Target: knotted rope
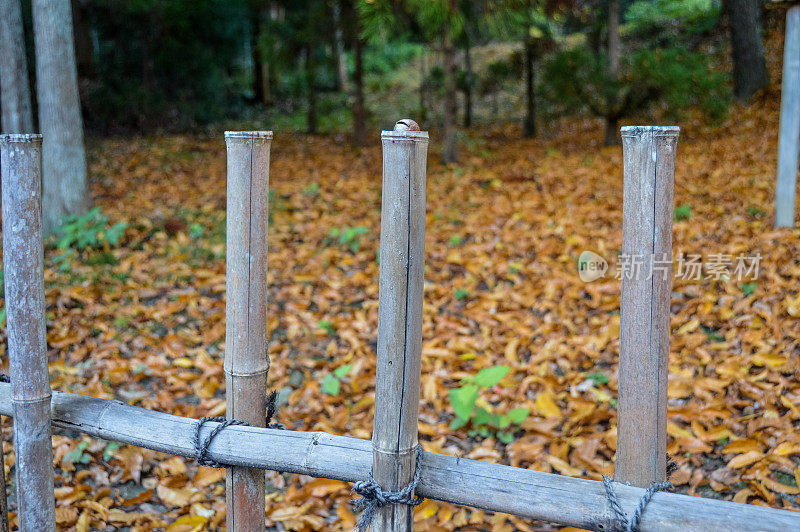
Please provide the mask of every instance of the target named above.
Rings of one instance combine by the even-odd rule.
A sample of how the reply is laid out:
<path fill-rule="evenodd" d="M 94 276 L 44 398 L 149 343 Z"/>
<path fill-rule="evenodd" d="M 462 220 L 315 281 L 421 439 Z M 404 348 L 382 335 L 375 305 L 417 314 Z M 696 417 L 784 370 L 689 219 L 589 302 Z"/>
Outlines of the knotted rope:
<path fill-rule="evenodd" d="M 365 532 L 371 523 L 375 513 L 378 509 L 388 504 L 403 504 L 411 506 L 416 506 L 422 503 L 425 498 L 413 494 L 420 480 L 421 474 L 422 450 L 421 446 L 417 444 L 416 453 L 416 462 L 414 475 L 410 483 L 398 491 L 384 491 L 371 474 L 368 480 L 356 482 L 353 486 L 353 491 L 362 496 L 352 504 L 356 510 L 363 510 L 357 521 L 358 532 Z"/>
<path fill-rule="evenodd" d="M 221 431 L 230 426 L 251 426 L 244 421 L 233 419 L 228 419 L 223 416 L 215 416 L 213 417 L 204 417 L 200 418 L 196 428 L 194 439 L 194 444 L 197 462 L 203 465 L 218 468 L 224 468 L 227 466 L 219 462 L 212 458 L 208 455 L 209 446 L 213 440 Z M 277 392 L 273 391 L 268 398 L 267 404 L 266 427 L 272 429 L 285 430 L 285 426 L 279 423 L 271 421 L 277 410 Z M 205 439 L 201 439 L 201 430 L 204 424 L 209 422 L 214 422 L 219 423 L 206 437 Z"/>
<path fill-rule="evenodd" d="M 640 499 L 630 519 L 626 516 L 619 499 L 614 490 L 613 486 L 614 480 L 609 476 L 604 474 L 603 481 L 606 495 L 615 517 L 615 531 L 638 532 L 641 519 L 646 507 L 657 492 L 673 489 L 673 484 L 668 480 L 664 482 L 653 482 Z M 673 461 L 669 455 L 667 455 L 667 469 L 666 467 L 667 479 L 677 468 L 677 463 Z"/>

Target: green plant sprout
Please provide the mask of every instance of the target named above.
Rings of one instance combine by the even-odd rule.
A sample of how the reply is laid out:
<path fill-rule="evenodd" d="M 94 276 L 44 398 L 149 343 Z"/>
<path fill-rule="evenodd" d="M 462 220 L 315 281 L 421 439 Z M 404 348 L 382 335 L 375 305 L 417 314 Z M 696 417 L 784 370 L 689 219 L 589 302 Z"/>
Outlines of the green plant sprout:
<path fill-rule="evenodd" d="M 344 364 L 331 373 L 326 373 L 321 382 L 321 390 L 328 395 L 338 396 L 341 386 L 341 380 L 349 373 L 352 368 L 352 364 Z"/>
<path fill-rule="evenodd" d="M 481 369 L 476 375 L 462 379 L 463 386 L 449 390 L 449 399 L 456 416 L 450 424 L 450 428 L 455 430 L 470 424 L 472 428 L 468 433 L 470 437 L 480 436 L 486 438 L 494 436 L 503 443 L 509 443 L 513 441 L 513 435 L 516 429 L 513 425 L 518 425 L 526 419 L 530 412 L 528 408 L 514 408 L 503 414 L 491 413 L 486 409 L 476 405 L 481 390 L 493 388 L 510 372 L 510 366 L 500 365 Z"/>

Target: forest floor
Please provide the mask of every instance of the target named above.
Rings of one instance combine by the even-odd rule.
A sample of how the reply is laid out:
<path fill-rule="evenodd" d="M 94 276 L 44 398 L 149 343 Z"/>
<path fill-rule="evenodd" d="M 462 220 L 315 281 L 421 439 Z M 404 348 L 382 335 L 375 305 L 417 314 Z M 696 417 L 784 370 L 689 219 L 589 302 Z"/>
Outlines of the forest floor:
<path fill-rule="evenodd" d="M 621 149 L 597 147 L 603 131 L 597 121 L 564 120 L 556 137 L 520 140 L 516 125 L 475 131 L 462 145 L 460 165 L 439 165 L 436 130 L 428 165 L 426 259 L 420 435 L 425 450 L 591 479 L 614 471 L 620 287 L 613 275 L 621 243 L 622 191 Z M 680 466 L 672 479 L 678 492 L 799 510 L 800 486 L 800 229 L 772 230 L 779 95 L 772 88 L 748 108 L 733 108 L 729 122 L 713 128 L 684 122 L 676 161 L 674 254 L 700 255 L 707 268 L 698 279 L 674 278 L 671 323 L 668 448 Z M 120 400 L 144 407 L 191 417 L 224 414 L 225 252 L 225 150 L 221 134 L 210 139 L 182 136 L 96 141 L 91 148 L 92 197 L 107 217 L 129 224 L 119 245 L 80 251 L 70 258 L 51 246 L 46 253 L 46 291 L 51 377 L 54 389 Z M 293 430 L 318 430 L 364 438 L 371 436 L 377 316 L 381 159 L 377 131 L 369 148 L 355 151 L 341 138 L 276 134 L 272 146 L 269 257 L 270 388 L 281 391 L 280 421 Z M 195 461 L 76 435 L 54 436 L 58 522 L 61 529 L 213 530 L 224 521 L 224 471 L 198 466 Z M 267 525 L 276 530 L 349 530 L 354 526 L 349 483 L 268 472 Z M 482 390 L 476 405 L 493 414 L 528 408 L 529 415 L 500 433 L 483 426 L 449 428 L 455 414 L 447 392 L 480 370 L 497 366 L 510 368 L 497 385 Z M 428 500 L 416 509 L 416 530 L 532 530 L 543 525 Z M 593 250 L 611 263 L 608 277 L 584 284 L 576 270 L 578 255 Z M 760 256 L 758 279 L 739 279 L 733 270 L 738 256 Z M 13 454 L 6 420 L 6 473 L 13 484 Z M 715 275 L 707 264 L 731 259 L 729 275 Z"/>

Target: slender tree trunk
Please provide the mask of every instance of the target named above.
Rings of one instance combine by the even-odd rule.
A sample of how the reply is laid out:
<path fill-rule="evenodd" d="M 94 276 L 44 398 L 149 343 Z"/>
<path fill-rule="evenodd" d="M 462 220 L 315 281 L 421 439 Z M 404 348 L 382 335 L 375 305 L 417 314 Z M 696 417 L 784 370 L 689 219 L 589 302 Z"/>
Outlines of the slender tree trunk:
<path fill-rule="evenodd" d="M 535 86 L 534 67 L 535 54 L 534 43 L 531 37 L 525 39 L 525 67 L 526 89 L 526 115 L 523 122 L 523 130 L 524 136 L 531 138 L 536 136 L 536 124 L 535 95 L 534 90 Z"/>
<path fill-rule="evenodd" d="M 307 90 L 307 133 L 313 134 L 317 132 L 317 113 L 316 104 L 317 97 L 315 83 L 315 68 L 313 58 L 313 52 L 310 45 L 306 49 L 305 65 L 306 73 L 305 71 Z"/>
<path fill-rule="evenodd" d="M 445 163 L 457 162 L 456 138 L 457 105 L 455 60 L 455 49 L 452 40 L 445 29 L 445 34 L 443 38 L 444 72 L 445 82 L 443 148 L 442 155 L 442 162 Z"/>
<path fill-rule="evenodd" d="M 616 82 L 618 79 L 620 63 L 621 47 L 619 28 L 619 19 L 620 7 L 619 0 L 609 0 L 608 9 L 608 44 L 609 66 L 609 75 L 612 81 Z M 605 117 L 606 121 L 606 128 L 604 144 L 607 146 L 620 144 L 620 138 L 617 129 L 618 120 L 619 118 L 616 110 L 617 104 L 617 94 L 609 96 L 609 102 L 607 102 L 608 112 Z"/>
<path fill-rule="evenodd" d="M 760 89 L 768 85 L 768 76 L 760 28 L 760 8 L 758 0 L 723 0 L 723 6 L 728 19 L 733 61 L 734 95 L 741 101 L 747 101 Z"/>
<path fill-rule="evenodd" d="M 86 180 L 87 174 L 83 133 L 83 125 L 78 90 L 70 0 L 32 0 L 36 56 L 37 88 L 40 127 L 43 138 L 43 166 L 44 180 L 43 203 L 43 226 L 46 235 L 52 233 L 66 215 L 78 215 L 85 211 L 89 202 Z"/>
<path fill-rule="evenodd" d="M 349 93 L 349 87 L 343 35 L 342 19 L 341 12 L 341 6 L 339 0 L 334 0 L 332 5 L 333 19 L 335 29 L 334 34 L 334 44 L 337 68 L 337 84 L 341 92 L 345 93 Z"/>
<path fill-rule="evenodd" d="M 2 132 L 7 133 L 33 133 L 34 129 L 29 82 L 26 57 L 23 25 L 19 0 L 0 0 L 0 99 L 2 107 Z"/>
<path fill-rule="evenodd" d="M 419 115 L 421 120 L 426 119 L 426 108 L 425 93 L 426 87 L 427 65 L 427 56 L 425 48 L 423 46 L 420 63 L 420 75 L 419 98 Z"/>
<path fill-rule="evenodd" d="M 94 77 L 93 52 L 89 21 L 87 16 L 85 2 L 78 0 L 71 0 L 74 31 L 76 62 L 79 78 L 90 79 Z"/>
<path fill-rule="evenodd" d="M 783 67 L 781 97 L 781 107 L 779 129 L 777 178 L 775 194 L 775 227 L 793 227 L 795 223 L 794 217 L 798 170 L 798 161 L 800 154 L 800 5 L 791 5 L 787 11 L 783 59 Z"/>
<path fill-rule="evenodd" d="M 619 17 L 620 9 L 619 0 L 609 0 L 608 13 L 608 44 L 609 66 L 609 73 L 612 79 L 616 80 L 619 72 L 621 47 L 619 28 Z"/>
<path fill-rule="evenodd" d="M 269 76 L 270 72 L 269 63 L 264 59 L 265 55 L 261 45 L 261 40 L 269 14 L 267 2 L 257 0 L 251 3 L 251 51 L 254 68 L 253 73 L 253 92 L 255 102 L 264 105 L 269 105 L 272 103 Z"/>
<path fill-rule="evenodd" d="M 471 55 L 471 44 L 468 40 L 464 51 L 465 69 L 465 78 L 464 97 L 465 95 L 464 110 L 465 110 L 463 123 L 465 128 L 468 128 L 472 126 L 472 91 L 474 75 L 472 66 Z"/>
<path fill-rule="evenodd" d="M 366 110 L 364 100 L 363 65 L 363 50 L 365 43 L 358 35 L 354 40 L 354 57 L 355 61 L 354 80 L 353 126 L 354 130 L 353 132 L 354 144 L 358 146 L 364 146 L 366 143 L 366 130 L 365 132 Z"/>
<path fill-rule="evenodd" d="M 606 119 L 604 142 L 605 146 L 610 146 L 617 145 L 621 143 L 618 129 L 619 117 L 613 114 L 609 114 L 604 118 Z"/>

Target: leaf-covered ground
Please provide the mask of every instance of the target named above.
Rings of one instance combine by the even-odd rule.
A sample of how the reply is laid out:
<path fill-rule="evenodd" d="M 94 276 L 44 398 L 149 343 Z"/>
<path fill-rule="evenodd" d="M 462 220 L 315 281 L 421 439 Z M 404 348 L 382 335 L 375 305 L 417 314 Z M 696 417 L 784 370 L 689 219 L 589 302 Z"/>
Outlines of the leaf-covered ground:
<path fill-rule="evenodd" d="M 592 250 L 610 259 L 612 272 L 621 243 L 621 149 L 596 147 L 602 135 L 597 122 L 564 121 L 559 136 L 533 141 L 517 139 L 516 126 L 479 131 L 465 143 L 461 166 L 440 166 L 435 148 L 429 157 L 425 295 L 420 435 L 426 450 L 595 480 L 614 469 L 620 288 L 614 276 L 586 284 L 579 279 L 575 265 L 582 250 Z M 675 253 L 762 255 L 756 284 L 727 279 L 675 280 L 672 301 L 669 404 L 669 451 L 681 466 L 673 478 L 679 492 L 793 509 L 800 509 L 800 229 L 775 231 L 771 227 L 778 116 L 775 90 L 748 108 L 734 109 L 730 122 L 716 128 L 686 123 L 679 141 L 675 205 L 684 207 L 674 230 Z M 120 246 L 83 252 L 66 267 L 53 262 L 60 251 L 47 251 L 46 291 L 50 366 L 53 389 L 116 399 L 152 409 L 194 417 L 224 413 L 225 245 L 225 151 L 221 135 L 211 138 L 167 137 L 102 141 L 91 148 L 92 198 L 112 220 L 130 223 Z M 356 153 L 339 138 L 296 137 L 276 132 L 272 150 L 269 276 L 270 383 L 286 402 L 278 416 L 287 427 L 370 438 L 374 392 L 381 161 L 377 132 L 372 147 Z M 149 451 L 70 434 L 54 436 L 58 522 L 62 529 L 215 530 L 224 522 L 224 472 Z M 354 527 L 349 484 L 268 472 L 267 525 L 277 530 L 340 530 Z M 482 392 L 477 404 L 493 413 L 528 407 L 530 413 L 507 444 L 449 428 L 454 415 L 447 391 L 484 368 L 503 364 L 512 368 L 497 386 Z M 507 516 L 427 501 L 416 512 L 416 530 L 531 530 L 540 525 Z M 14 463 L 6 420 L 6 470 L 9 483 Z"/>

